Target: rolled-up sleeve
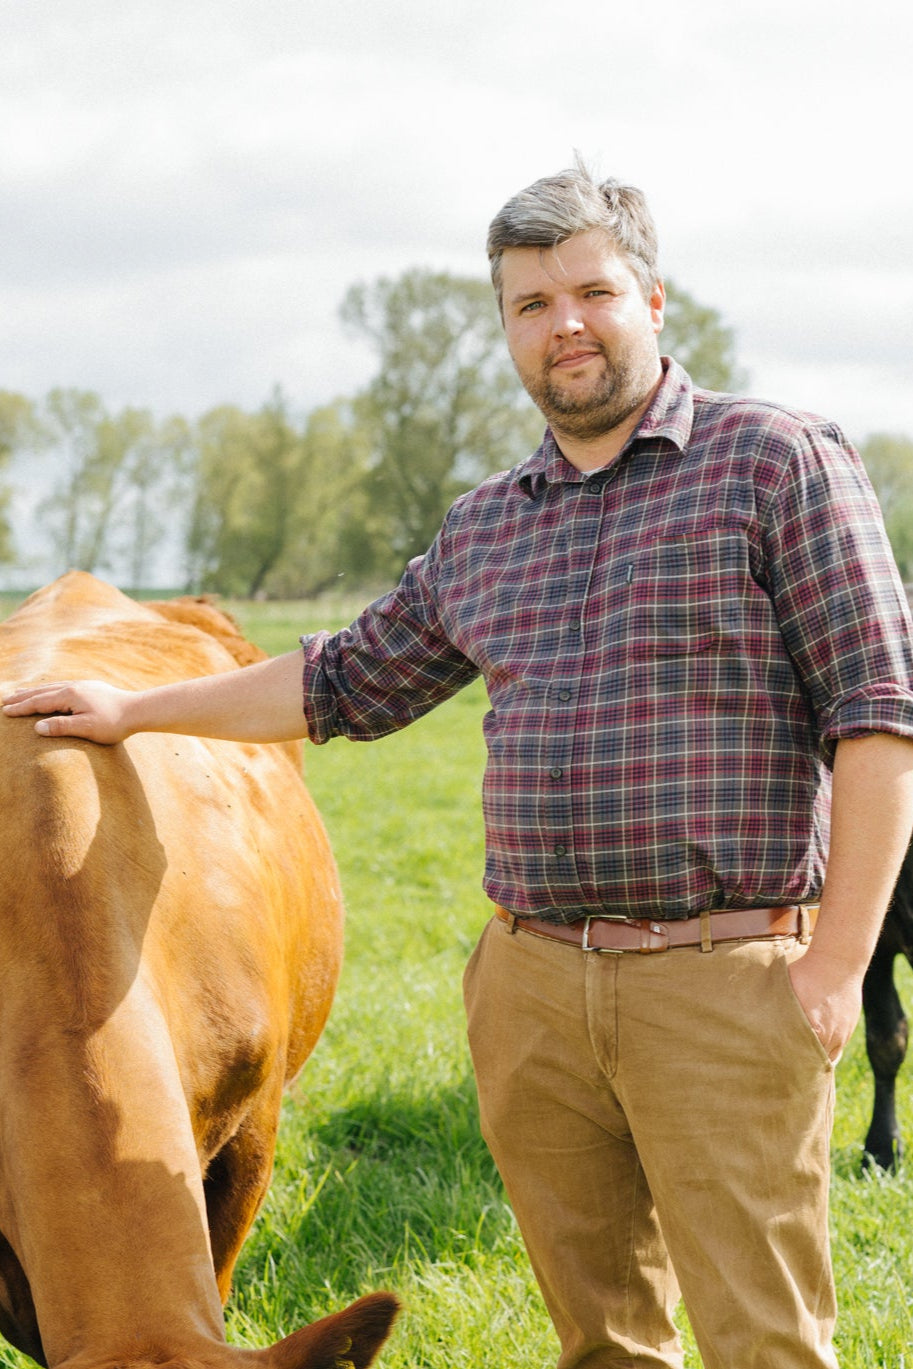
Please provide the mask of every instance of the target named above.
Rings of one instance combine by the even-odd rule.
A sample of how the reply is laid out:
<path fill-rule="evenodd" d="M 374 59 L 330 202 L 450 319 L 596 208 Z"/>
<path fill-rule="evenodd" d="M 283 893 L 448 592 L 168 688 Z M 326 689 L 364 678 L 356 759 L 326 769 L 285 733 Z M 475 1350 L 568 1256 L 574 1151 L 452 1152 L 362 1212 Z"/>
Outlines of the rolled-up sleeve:
<path fill-rule="evenodd" d="M 398 588 L 369 605 L 349 627 L 335 634 L 322 632 L 301 638 L 304 656 L 302 681 L 303 703 L 309 738 L 319 745 L 339 735 L 354 740 L 372 740 L 402 728 L 460 690 L 478 675 L 478 669 L 449 642 L 439 623 L 434 587 L 442 533 L 426 555 L 411 561 Z"/>
<path fill-rule="evenodd" d="M 884 528 L 881 512 L 859 456 L 835 426 L 823 423 L 799 437 L 768 512 L 765 553 L 772 595 L 781 630 L 817 719 L 822 758 L 830 765 L 838 740 L 871 732 L 889 732 L 913 739 L 913 634 L 909 606 Z"/>

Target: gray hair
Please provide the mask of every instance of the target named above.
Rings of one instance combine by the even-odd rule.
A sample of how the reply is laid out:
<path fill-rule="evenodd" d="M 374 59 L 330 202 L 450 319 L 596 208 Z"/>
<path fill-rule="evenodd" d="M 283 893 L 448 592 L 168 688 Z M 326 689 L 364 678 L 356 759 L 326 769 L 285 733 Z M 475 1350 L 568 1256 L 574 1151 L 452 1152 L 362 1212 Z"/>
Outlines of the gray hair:
<path fill-rule="evenodd" d="M 611 179 L 599 183 L 579 160 L 574 167 L 538 181 L 513 196 L 493 219 L 489 229 L 487 247 L 492 280 L 499 306 L 503 308 L 502 255 L 507 247 L 553 248 L 578 233 L 601 229 L 628 258 L 645 298 L 649 298 L 659 277 L 657 234 L 644 194 L 636 187 Z"/>

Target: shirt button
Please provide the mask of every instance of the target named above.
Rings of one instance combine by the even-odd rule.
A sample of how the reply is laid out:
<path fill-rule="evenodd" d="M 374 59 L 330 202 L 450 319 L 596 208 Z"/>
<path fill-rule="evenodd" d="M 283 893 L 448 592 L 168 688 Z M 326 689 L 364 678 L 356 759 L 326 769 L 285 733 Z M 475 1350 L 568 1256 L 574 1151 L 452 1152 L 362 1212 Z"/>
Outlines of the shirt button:
<path fill-rule="evenodd" d="M 603 488 L 603 482 L 594 480 L 590 480 L 585 483 L 584 488 L 587 493 L 593 495 L 597 495 L 601 493 Z"/>
<path fill-rule="evenodd" d="M 567 847 L 562 844 L 557 844 L 554 848 L 554 854 L 559 857 L 563 856 L 567 854 Z"/>
<path fill-rule="evenodd" d="M 563 689 L 558 692 L 558 699 L 561 701 L 568 701 L 572 698 L 571 691 L 566 689 Z"/>
<path fill-rule="evenodd" d="M 581 630 L 581 624 L 579 621 L 575 620 L 568 623 L 567 627 L 569 632 L 574 633 L 579 633 Z"/>
<path fill-rule="evenodd" d="M 557 780 L 563 777 L 563 768 L 556 766 L 549 770 L 550 777 Z"/>

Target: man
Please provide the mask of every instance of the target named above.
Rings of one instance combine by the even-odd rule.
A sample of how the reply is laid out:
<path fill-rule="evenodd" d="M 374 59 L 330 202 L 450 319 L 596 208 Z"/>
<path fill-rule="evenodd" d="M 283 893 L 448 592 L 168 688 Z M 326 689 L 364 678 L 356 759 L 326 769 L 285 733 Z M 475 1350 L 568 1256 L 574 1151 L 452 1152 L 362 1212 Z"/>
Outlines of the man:
<path fill-rule="evenodd" d="M 11 694 L 4 711 L 67 714 L 41 719 L 38 731 L 114 742 L 143 729 L 253 740 L 377 736 L 408 723 L 482 672 L 488 685 L 485 886 L 497 908 L 466 970 L 465 991 L 483 1127 L 511 1198 L 562 1346 L 559 1369 L 682 1365 L 672 1314 L 681 1291 L 707 1369 L 833 1367 L 834 1294 L 827 1242 L 828 1147 L 835 1063 L 859 1016 L 861 983 L 913 824 L 913 657 L 909 613 L 859 459 L 831 424 L 767 404 L 699 391 L 658 348 L 664 301 L 652 224 L 641 192 L 576 170 L 543 180 L 511 199 L 491 225 L 488 249 L 510 351 L 521 378 L 550 425 L 535 455 L 456 501 L 429 553 L 410 564 L 400 585 L 343 632 L 304 639 L 304 664 L 297 652 L 235 673 L 130 695 L 100 685 L 45 685 Z"/>

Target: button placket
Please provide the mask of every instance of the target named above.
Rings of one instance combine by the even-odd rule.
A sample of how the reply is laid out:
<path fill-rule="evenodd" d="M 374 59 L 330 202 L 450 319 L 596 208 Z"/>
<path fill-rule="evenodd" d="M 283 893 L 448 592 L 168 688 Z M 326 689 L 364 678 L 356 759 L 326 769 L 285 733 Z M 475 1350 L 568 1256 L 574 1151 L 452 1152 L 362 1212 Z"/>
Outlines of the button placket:
<path fill-rule="evenodd" d="M 603 512 L 602 497 L 607 478 L 592 477 L 574 486 L 576 496 L 568 499 L 568 541 L 567 618 L 560 659 L 556 660 L 556 679 L 553 684 L 551 716 L 552 763 L 547 768 L 550 790 L 551 831 L 554 835 L 551 851 L 558 862 L 572 854 L 572 789 L 568 779 L 568 764 L 572 755 L 577 721 L 576 704 L 580 696 L 585 648 L 584 621 L 587 597 L 594 563 L 598 551 Z"/>

